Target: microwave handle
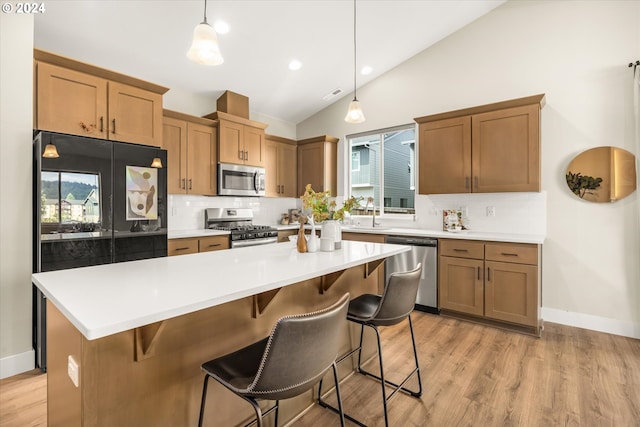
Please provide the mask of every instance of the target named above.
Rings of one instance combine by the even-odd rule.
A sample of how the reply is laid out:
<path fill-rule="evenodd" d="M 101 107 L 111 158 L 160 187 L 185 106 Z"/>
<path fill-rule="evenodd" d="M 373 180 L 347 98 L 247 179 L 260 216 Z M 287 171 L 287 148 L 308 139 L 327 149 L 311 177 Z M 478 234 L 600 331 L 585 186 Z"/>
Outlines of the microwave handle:
<path fill-rule="evenodd" d="M 257 170 L 254 174 L 254 190 L 257 194 L 259 191 L 259 173 Z"/>

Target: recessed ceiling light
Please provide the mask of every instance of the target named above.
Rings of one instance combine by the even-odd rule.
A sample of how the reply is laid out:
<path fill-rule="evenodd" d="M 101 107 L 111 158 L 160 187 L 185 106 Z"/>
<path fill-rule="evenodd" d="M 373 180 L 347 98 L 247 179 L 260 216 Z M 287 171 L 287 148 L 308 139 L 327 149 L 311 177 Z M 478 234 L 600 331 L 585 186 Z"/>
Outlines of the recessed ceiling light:
<path fill-rule="evenodd" d="M 373 70 L 371 66 L 370 66 L 367 65 L 362 67 L 361 72 L 362 75 L 366 75 L 370 74 Z"/>
<path fill-rule="evenodd" d="M 222 21 L 216 21 L 214 24 L 214 28 L 217 34 L 224 34 L 228 33 L 229 29 L 229 25 L 226 22 Z"/>
<path fill-rule="evenodd" d="M 297 59 L 293 59 L 289 64 L 288 68 L 293 71 L 298 70 L 302 67 L 302 63 L 298 60 Z"/>

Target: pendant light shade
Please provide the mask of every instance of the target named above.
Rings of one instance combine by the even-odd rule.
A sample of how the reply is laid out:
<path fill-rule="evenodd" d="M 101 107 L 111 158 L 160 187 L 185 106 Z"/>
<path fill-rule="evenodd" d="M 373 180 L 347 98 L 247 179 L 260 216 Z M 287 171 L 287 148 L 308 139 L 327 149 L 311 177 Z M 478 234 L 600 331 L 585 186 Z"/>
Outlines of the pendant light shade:
<path fill-rule="evenodd" d="M 356 93 L 356 78 L 357 54 L 356 31 L 356 0 L 354 0 L 354 23 L 353 27 L 354 31 L 354 99 L 350 102 L 347 114 L 344 120 L 348 123 L 361 123 L 365 121 L 365 117 L 361 107 L 360 103 L 357 98 Z"/>
<path fill-rule="evenodd" d="M 354 100 L 350 102 L 347 114 L 345 117 L 345 121 L 349 123 L 361 123 L 365 121 L 365 117 L 360 105 L 360 103 L 355 97 Z"/>
<path fill-rule="evenodd" d="M 42 157 L 47 158 L 59 158 L 59 154 L 55 145 L 50 143 L 45 146 L 45 149 L 42 155 Z"/>
<path fill-rule="evenodd" d="M 155 168 L 163 168 L 162 160 L 158 157 L 153 158 L 151 165 L 150 166 L 150 167 Z"/>
<path fill-rule="evenodd" d="M 194 28 L 192 44 L 186 55 L 188 59 L 200 64 L 213 66 L 222 64 L 224 60 L 221 54 L 219 47 L 216 33 L 213 27 L 207 23 L 206 12 L 206 0 L 205 0 L 204 15 L 203 21 Z"/>

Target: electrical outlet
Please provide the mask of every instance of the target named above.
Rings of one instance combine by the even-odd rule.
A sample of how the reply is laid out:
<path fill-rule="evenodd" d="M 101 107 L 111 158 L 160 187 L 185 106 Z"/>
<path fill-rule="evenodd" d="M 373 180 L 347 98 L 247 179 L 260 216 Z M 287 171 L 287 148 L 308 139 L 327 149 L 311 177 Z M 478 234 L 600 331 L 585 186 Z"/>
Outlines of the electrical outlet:
<path fill-rule="evenodd" d="M 177 215 L 177 211 L 178 211 L 177 207 L 172 207 L 171 210 L 171 216 L 175 216 Z"/>
<path fill-rule="evenodd" d="M 496 213 L 495 208 L 494 206 L 488 206 L 486 209 L 486 215 L 490 217 L 495 217 Z"/>
<path fill-rule="evenodd" d="M 71 355 L 69 355 L 68 358 L 68 375 L 76 387 L 79 387 L 79 368 L 77 363 Z"/>

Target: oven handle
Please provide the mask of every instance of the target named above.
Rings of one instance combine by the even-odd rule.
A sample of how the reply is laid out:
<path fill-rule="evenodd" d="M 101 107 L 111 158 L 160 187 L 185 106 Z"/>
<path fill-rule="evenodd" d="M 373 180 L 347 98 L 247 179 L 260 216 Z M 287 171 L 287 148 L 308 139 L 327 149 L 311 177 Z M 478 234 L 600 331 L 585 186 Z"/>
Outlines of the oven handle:
<path fill-rule="evenodd" d="M 277 243 L 277 237 L 269 237 L 271 238 L 250 239 L 244 240 L 240 240 L 232 241 L 231 246 L 233 248 L 237 248 L 251 246 L 262 245 L 266 244 Z"/>
<path fill-rule="evenodd" d="M 259 191 L 259 174 L 257 170 L 254 174 L 254 190 L 257 194 Z"/>

